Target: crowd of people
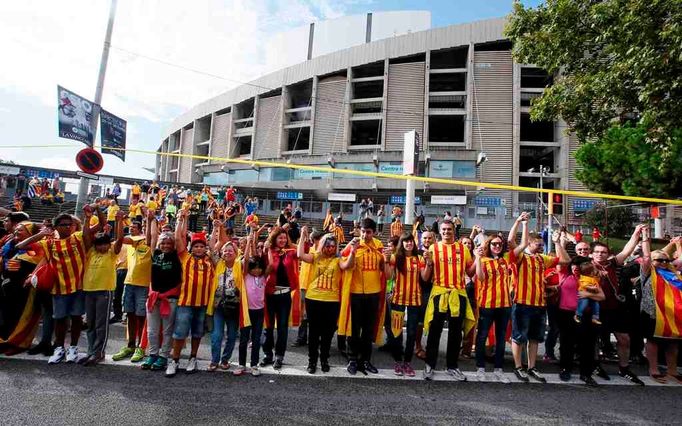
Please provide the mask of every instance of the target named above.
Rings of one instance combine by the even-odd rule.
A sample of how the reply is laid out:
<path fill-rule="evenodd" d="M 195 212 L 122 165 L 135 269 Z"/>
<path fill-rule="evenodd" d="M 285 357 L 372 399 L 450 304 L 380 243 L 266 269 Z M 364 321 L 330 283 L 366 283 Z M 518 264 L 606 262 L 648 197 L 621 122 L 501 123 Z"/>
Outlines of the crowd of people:
<path fill-rule="evenodd" d="M 646 353 L 651 378 L 660 382 L 682 380 L 676 368 L 682 320 L 672 304 L 673 316 L 661 314 L 659 286 L 682 284 L 679 272 L 682 238 L 674 238 L 664 249 L 651 251 L 648 227 L 638 224 L 623 250 L 614 254 L 603 242 L 586 243 L 561 230 L 551 235 L 556 252 L 545 255 L 543 238 L 530 233 L 527 212 L 519 215 L 506 237 L 502 232 L 490 235 L 475 226 L 470 236 L 458 236 L 463 223 L 458 216 L 443 217 L 436 230 L 423 227 L 423 219 L 411 231 L 393 229 L 386 245 L 378 237 L 378 223 L 367 214 L 359 220 L 346 245 L 341 218 L 329 215 L 320 231 L 301 226 L 302 210 L 286 206 L 276 224 L 259 224 L 257 199 L 248 198 L 238 203 L 235 188 L 221 188 L 216 195 L 206 188 L 196 194 L 176 188 L 165 190 L 154 183 L 134 186 L 128 213 L 120 210 L 115 195 L 84 207 L 81 220 L 64 212 L 42 226 L 31 222 L 26 212 L 7 212 L 1 249 L 0 344 L 6 356 L 26 350 L 47 355 L 49 363 L 70 362 L 95 365 L 105 359 L 109 323 L 127 317 L 127 342 L 111 359 L 139 362 L 142 369 L 161 370 L 169 377 L 175 376 L 185 343 L 189 339 L 188 373 L 197 372 L 197 354 L 202 338 L 210 334 L 211 359 L 208 370 L 231 370 L 234 375 L 259 375 L 263 365 L 281 369 L 285 360 L 290 327 L 297 327 L 296 345 L 308 345 L 308 373 L 329 372 L 331 344 L 336 333 L 338 347 L 346 356 L 349 375 L 378 373 L 371 359 L 377 345 L 393 354 L 395 375 L 415 377 L 414 357 L 424 360 L 422 378 L 431 380 L 438 365 L 441 337 L 447 323 L 444 372 L 459 382 L 467 380 L 458 363 L 462 357 L 475 357 L 476 376 L 510 382 L 503 373 L 506 345 L 510 339 L 514 373 L 519 381 L 547 381 L 537 363 L 539 346 L 547 339 L 545 357 L 552 359 L 558 335 L 561 380 L 570 381 L 577 357 L 580 379 L 590 386 L 596 385 L 593 375 L 610 378 L 598 355 L 609 346 L 611 333 L 617 340 L 618 375 L 638 384 L 644 384 L 629 367 L 631 354 Z M 244 214 L 245 236 L 236 238 L 234 216 Z M 85 316 L 88 353 L 79 353 L 78 344 Z M 206 213 L 211 228 L 198 230 L 193 216 Z M 666 352 L 667 372 L 659 372 L 658 351 Z M 40 318 L 43 328 L 37 344 L 32 345 Z M 393 210 L 393 223 L 401 223 L 402 212 Z M 568 245 L 575 245 L 576 256 L 569 256 Z M 493 359 L 492 372 L 486 370 L 488 359 Z M 239 339 L 237 361 L 232 354 Z"/>

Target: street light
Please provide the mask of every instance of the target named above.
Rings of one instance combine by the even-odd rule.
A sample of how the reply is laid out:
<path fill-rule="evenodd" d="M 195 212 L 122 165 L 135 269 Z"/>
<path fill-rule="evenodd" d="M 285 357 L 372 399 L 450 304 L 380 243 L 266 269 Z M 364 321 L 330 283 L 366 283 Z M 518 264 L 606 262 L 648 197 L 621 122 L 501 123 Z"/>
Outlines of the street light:
<path fill-rule="evenodd" d="M 543 213 L 544 211 L 543 206 L 543 202 L 542 191 L 544 188 L 544 182 L 543 178 L 548 175 L 552 170 L 548 167 L 540 164 L 539 169 L 539 189 L 541 190 L 539 196 L 539 208 L 538 223 L 542 223 Z M 552 247 L 552 242 L 551 238 L 552 228 L 551 217 L 548 210 L 547 236 L 548 235 L 547 241 L 546 252 L 550 254 Z M 536 168 L 531 168 L 528 172 L 534 172 Z"/>

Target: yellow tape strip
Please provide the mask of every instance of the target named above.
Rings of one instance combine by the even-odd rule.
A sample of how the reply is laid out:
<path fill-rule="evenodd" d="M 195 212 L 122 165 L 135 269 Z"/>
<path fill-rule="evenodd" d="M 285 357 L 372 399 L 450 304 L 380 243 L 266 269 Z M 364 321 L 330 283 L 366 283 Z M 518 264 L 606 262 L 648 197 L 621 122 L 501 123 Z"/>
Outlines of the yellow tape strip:
<path fill-rule="evenodd" d="M 339 174 L 359 175 L 374 178 L 384 178 L 388 179 L 411 180 L 428 183 L 439 183 L 449 185 L 457 185 L 482 188 L 536 193 L 540 192 L 549 194 L 554 193 L 587 198 L 600 198 L 617 200 L 634 201 L 657 204 L 682 205 L 682 199 L 667 199 L 644 197 L 607 194 L 571 190 L 553 189 L 543 189 L 501 184 L 439 178 L 404 175 L 354 170 L 340 169 L 322 166 L 258 160 L 250 160 L 238 158 L 228 158 L 190 154 L 174 153 L 166 153 L 139 149 L 106 147 L 106 149 L 146 154 L 217 161 L 217 162 L 241 164 L 251 166 L 284 168 L 315 171 Z M 56 148 L 74 147 L 67 145 L 46 145 L 20 146 L 0 146 L 0 148 Z"/>

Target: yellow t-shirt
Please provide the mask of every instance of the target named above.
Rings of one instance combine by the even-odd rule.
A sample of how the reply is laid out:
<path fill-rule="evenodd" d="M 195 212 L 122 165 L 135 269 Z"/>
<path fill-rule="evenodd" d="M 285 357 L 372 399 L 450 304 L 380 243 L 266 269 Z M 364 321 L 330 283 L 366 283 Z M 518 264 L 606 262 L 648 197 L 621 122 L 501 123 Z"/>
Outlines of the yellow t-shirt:
<path fill-rule="evenodd" d="M 116 286 L 116 269 L 115 267 L 117 256 L 112 247 L 105 253 L 98 253 L 93 246 L 88 250 L 85 272 L 83 282 L 83 291 L 113 291 Z"/>
<path fill-rule="evenodd" d="M 335 256 L 325 258 L 316 252 L 310 273 L 310 282 L 306 291 L 306 299 L 321 301 L 340 302 L 340 293 L 342 273 L 339 263 L 340 259 Z"/>
<path fill-rule="evenodd" d="M 598 278 L 585 275 L 581 275 L 578 280 L 578 290 L 581 291 L 585 290 L 586 288 L 595 286 L 598 287 L 599 285 L 599 280 Z"/>
<path fill-rule="evenodd" d="M 116 270 L 123 269 L 127 269 L 127 250 L 128 246 L 127 244 L 123 244 L 121 249 L 117 257 L 116 266 Z"/>
<path fill-rule="evenodd" d="M 360 270 L 361 280 L 354 280 L 351 287 L 351 293 L 358 294 L 375 294 L 381 292 L 381 274 L 380 265 L 383 258 L 383 245 L 379 240 L 375 239 L 368 245 L 363 241 L 357 249 L 355 257 L 355 268 Z"/>
<path fill-rule="evenodd" d="M 129 217 L 131 218 L 135 218 L 136 216 L 140 216 L 142 215 L 141 208 L 141 204 L 137 203 L 139 204 L 131 204 L 129 207 Z"/>
<path fill-rule="evenodd" d="M 116 214 L 120 211 L 120 207 L 118 205 L 114 204 L 114 205 L 109 206 L 107 212 L 107 220 L 108 222 L 112 222 L 116 220 Z"/>
<path fill-rule="evenodd" d="M 141 191 L 141 187 L 138 185 L 134 185 L 132 188 L 132 194 L 136 195 L 140 195 Z"/>
<path fill-rule="evenodd" d="M 152 255 L 152 250 L 147 244 L 144 236 L 131 237 L 135 243 L 127 246 L 127 259 L 128 271 L 124 283 L 137 286 L 147 287 L 150 285 L 151 277 Z"/>
<path fill-rule="evenodd" d="M 158 208 L 158 204 L 157 202 L 153 200 L 149 200 L 146 205 L 148 210 L 155 212 Z"/>

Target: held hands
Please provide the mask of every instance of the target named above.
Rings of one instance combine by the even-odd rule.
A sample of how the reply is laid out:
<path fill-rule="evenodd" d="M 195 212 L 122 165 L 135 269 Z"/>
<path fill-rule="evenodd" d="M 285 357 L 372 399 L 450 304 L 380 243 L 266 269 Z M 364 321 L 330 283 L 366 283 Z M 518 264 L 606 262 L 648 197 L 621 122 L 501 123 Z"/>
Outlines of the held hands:
<path fill-rule="evenodd" d="M 309 230 L 307 226 L 303 226 L 301 229 L 301 239 L 307 240 L 309 236 Z"/>
<path fill-rule="evenodd" d="M 425 251 L 423 255 L 423 257 L 427 266 L 432 266 L 433 264 L 433 256 L 431 252 L 429 251 Z"/>
<path fill-rule="evenodd" d="M 527 212 L 522 212 L 516 220 L 516 222 L 527 222 L 529 219 L 530 218 L 530 214 Z"/>
<path fill-rule="evenodd" d="M 385 247 L 383 251 L 383 254 L 385 261 L 389 261 L 392 254 L 392 250 L 388 247 Z"/>
<path fill-rule="evenodd" d="M 552 242 L 556 244 L 557 243 L 558 243 L 561 236 L 561 233 L 558 231 L 554 231 L 552 234 Z"/>
<path fill-rule="evenodd" d="M 359 241 L 357 237 L 356 237 L 352 239 L 349 244 L 351 248 L 351 252 L 353 255 L 356 251 L 359 245 Z"/>
<path fill-rule="evenodd" d="M 474 251 L 474 253 L 475 257 L 479 259 L 483 257 L 484 253 L 484 251 L 483 246 L 478 246 Z"/>

